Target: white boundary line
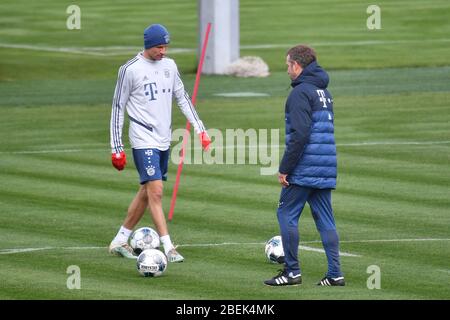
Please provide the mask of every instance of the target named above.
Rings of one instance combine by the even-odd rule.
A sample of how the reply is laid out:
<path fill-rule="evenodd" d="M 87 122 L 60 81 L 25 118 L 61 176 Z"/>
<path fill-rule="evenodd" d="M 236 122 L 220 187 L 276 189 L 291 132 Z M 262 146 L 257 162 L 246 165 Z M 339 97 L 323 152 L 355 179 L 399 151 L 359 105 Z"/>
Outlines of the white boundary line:
<path fill-rule="evenodd" d="M 54 249 L 54 247 L 43 247 L 39 248 L 27 248 L 9 249 L 0 249 L 0 255 L 3 254 L 9 254 L 20 253 L 36 251 L 49 250 Z"/>
<path fill-rule="evenodd" d="M 396 141 L 388 142 L 389 141 L 382 142 L 384 141 L 376 142 L 365 142 L 349 143 L 335 144 L 339 147 L 340 146 L 348 147 L 355 146 L 366 146 L 387 145 L 428 145 L 445 144 L 449 144 L 450 142 L 450 141 L 446 140 L 442 141 L 403 141 L 394 142 Z"/>
<path fill-rule="evenodd" d="M 5 48 L 31 50 L 41 51 L 56 52 L 97 56 L 113 56 L 139 52 L 143 48 L 136 46 L 112 46 L 90 47 L 55 47 L 42 45 L 26 44 L 16 44 L 0 43 L 0 48 Z M 450 42 L 450 39 L 446 38 L 439 39 L 423 39 L 401 40 L 379 40 L 357 41 L 314 42 L 309 45 L 314 47 L 327 46 L 362 46 L 383 45 L 387 44 L 392 45 L 422 43 L 441 43 Z M 291 48 L 293 44 L 290 44 L 266 44 L 244 45 L 240 46 L 241 50 L 254 49 Z M 189 53 L 193 53 L 198 50 L 194 48 L 169 48 L 169 54 Z"/>
<path fill-rule="evenodd" d="M 87 151 L 87 149 L 64 149 L 56 150 L 58 149 L 54 150 L 34 150 L 22 151 L 0 152 L 2 154 L 39 154 L 58 153 L 73 153 L 78 152 Z M 92 151 L 94 150 L 89 150 Z"/>
<path fill-rule="evenodd" d="M 144 49 L 141 47 L 126 47 L 116 46 L 94 47 L 54 47 L 41 45 L 23 44 L 12 44 L 0 43 L 0 48 L 18 49 L 40 51 L 65 53 L 85 55 L 99 56 L 103 57 L 108 56 L 112 56 L 128 54 L 132 53 L 136 54 Z M 170 54 L 188 53 L 195 52 L 197 49 L 189 48 L 170 48 Z"/>
<path fill-rule="evenodd" d="M 435 241 L 450 241 L 450 238 L 419 238 L 417 239 L 378 239 L 358 240 L 340 240 L 340 243 L 365 243 L 384 242 L 414 242 Z M 304 242 L 307 243 L 309 242 Z"/>
<path fill-rule="evenodd" d="M 28 252 L 47 250 L 89 250 L 106 249 L 107 247 L 92 246 L 80 247 L 75 246 L 71 247 L 58 247 L 46 246 L 48 247 L 32 248 L 22 248 L 0 249 L 0 255 L 5 254 L 10 254 Z M 378 239 L 356 240 L 341 240 L 340 243 L 365 243 L 388 242 L 413 242 L 436 241 L 450 241 L 450 238 L 418 238 L 416 239 Z M 210 247 L 221 246 L 244 245 L 255 245 L 262 246 L 266 243 L 258 242 L 241 243 L 237 242 L 224 242 L 222 243 L 186 244 L 177 245 L 180 247 Z M 324 253 L 324 249 L 315 248 L 303 245 L 299 245 L 299 248 L 306 251 L 310 251 Z M 344 252 L 340 252 L 340 255 L 344 256 L 359 257 L 361 256 L 353 254 Z M 313 241 L 302 241 L 303 244 L 321 243 L 321 240 L 315 240 Z"/>
<path fill-rule="evenodd" d="M 439 43 L 444 42 L 450 42 L 450 38 L 443 38 L 439 39 L 427 39 L 395 40 L 373 40 L 349 41 L 345 41 L 313 42 L 309 44 L 313 47 L 328 46 L 359 46 L 382 45 L 388 44 L 392 45 L 409 44 L 431 42 L 431 43 L 435 42 Z M 244 49 L 260 49 L 283 48 L 289 48 L 293 46 L 293 44 L 257 44 L 255 45 L 244 45 L 239 48 Z"/>
<path fill-rule="evenodd" d="M 178 247 L 207 247 L 218 246 L 237 245 L 260 245 L 262 246 L 266 244 L 264 243 L 238 243 L 226 242 L 228 243 L 210 244 L 190 244 L 178 245 Z M 315 248 L 307 246 L 299 245 L 299 248 L 306 251 L 310 251 L 324 253 L 326 252 L 322 249 Z M 360 257 L 360 255 L 357 255 L 349 253 L 344 252 L 340 252 L 340 255 L 343 256 Z"/>
<path fill-rule="evenodd" d="M 64 250 L 90 250 L 105 249 L 108 247 L 44 247 L 40 248 L 29 248 L 7 249 L 0 249 L 0 255 L 5 254 L 9 254 L 29 252 L 37 251 L 50 250 L 55 250 L 59 249 Z M 219 246 L 242 245 L 253 245 L 264 246 L 265 243 L 220 243 L 216 244 L 192 244 L 178 245 L 178 247 L 209 247 Z M 299 248 L 306 251 L 310 251 L 314 252 L 325 253 L 324 249 L 320 249 L 307 246 L 300 245 Z M 340 256 L 359 257 L 360 255 L 353 254 L 345 252 L 340 252 Z"/>
<path fill-rule="evenodd" d="M 252 92 L 227 92 L 223 93 L 217 93 L 213 94 L 214 96 L 227 97 L 233 98 L 246 97 L 266 97 L 270 96 L 270 95 L 266 93 Z"/>
<path fill-rule="evenodd" d="M 338 147 L 350 147 L 371 146 L 386 145 L 386 146 L 417 145 L 431 145 L 450 144 L 450 140 L 445 140 L 443 141 L 409 141 L 399 142 L 391 141 L 367 142 L 345 143 L 339 143 L 335 145 Z M 87 151 L 94 152 L 105 152 L 109 150 L 96 148 L 98 149 L 65 149 L 43 150 L 34 150 L 12 151 L 0 151 L 0 154 L 36 154 L 59 153 L 71 153 Z M 276 147 L 274 148 L 285 147 L 278 145 L 238 145 L 234 146 L 226 146 L 225 149 L 235 149 L 233 148 L 242 149 L 255 149 L 265 147 Z M 200 150 L 202 147 L 195 147 L 191 150 Z M 214 148 L 218 149 L 221 147 L 216 147 Z"/>
<path fill-rule="evenodd" d="M 450 274 L 450 270 L 440 269 L 436 271 L 447 273 Z"/>
<path fill-rule="evenodd" d="M 323 253 L 325 254 L 325 250 L 323 249 L 310 247 L 308 246 L 299 245 L 299 249 L 307 251 L 309 251 Z M 354 254 L 346 252 L 344 252 L 340 251 L 339 254 L 340 256 L 355 257 L 361 257 L 361 255 Z"/>

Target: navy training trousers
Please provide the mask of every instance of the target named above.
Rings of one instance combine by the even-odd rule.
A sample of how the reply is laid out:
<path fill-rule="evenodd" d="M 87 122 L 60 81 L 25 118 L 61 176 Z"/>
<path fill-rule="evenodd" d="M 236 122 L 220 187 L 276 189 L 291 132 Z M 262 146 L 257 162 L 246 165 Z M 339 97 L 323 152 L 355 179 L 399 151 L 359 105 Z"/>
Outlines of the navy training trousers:
<path fill-rule="evenodd" d="M 331 202 L 331 189 L 315 189 L 291 184 L 289 187 L 282 188 L 277 213 L 285 256 L 285 263 L 287 271 L 291 272 L 295 275 L 301 273 L 298 257 L 299 235 L 298 222 L 306 202 L 310 205 L 311 211 L 318 231 L 319 231 L 328 262 L 328 270 L 326 276 L 331 277 L 338 277 L 342 276 L 340 265 L 339 252 L 339 237 L 336 229 Z"/>

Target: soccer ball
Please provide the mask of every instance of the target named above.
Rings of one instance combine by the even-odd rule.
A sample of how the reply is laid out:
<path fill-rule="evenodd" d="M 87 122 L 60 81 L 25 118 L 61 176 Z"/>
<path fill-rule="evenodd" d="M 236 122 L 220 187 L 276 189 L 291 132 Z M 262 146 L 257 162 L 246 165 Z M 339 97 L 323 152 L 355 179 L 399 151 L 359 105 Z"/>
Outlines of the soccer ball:
<path fill-rule="evenodd" d="M 156 277 L 161 276 L 167 267 L 167 259 L 164 253 L 157 249 L 144 249 L 140 254 L 137 259 L 137 269 L 140 274 L 145 277 Z"/>
<path fill-rule="evenodd" d="M 265 254 L 267 258 L 271 263 L 275 263 L 282 264 L 284 263 L 284 253 L 281 236 L 278 235 L 273 237 L 266 242 L 265 247 Z"/>
<path fill-rule="evenodd" d="M 134 231 L 130 238 L 130 245 L 135 253 L 135 254 L 139 255 L 143 250 L 148 249 L 155 249 L 159 248 L 160 244 L 160 237 L 156 231 L 149 227 L 143 227 Z"/>

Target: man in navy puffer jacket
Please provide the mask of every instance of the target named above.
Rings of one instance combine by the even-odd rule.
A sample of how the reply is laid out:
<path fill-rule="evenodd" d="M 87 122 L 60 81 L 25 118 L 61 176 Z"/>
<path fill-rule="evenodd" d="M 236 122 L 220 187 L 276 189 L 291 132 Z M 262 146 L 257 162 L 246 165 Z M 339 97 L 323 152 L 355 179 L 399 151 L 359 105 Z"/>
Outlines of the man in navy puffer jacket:
<path fill-rule="evenodd" d="M 332 97 L 327 88 L 329 80 L 328 74 L 317 64 L 316 55 L 313 49 L 303 45 L 299 45 L 290 49 L 287 53 L 286 61 L 293 88 L 287 99 L 285 109 L 286 137 L 286 148 L 279 169 L 278 179 L 282 187 L 277 213 L 285 256 L 285 267 L 278 275 L 264 282 L 266 285 L 277 286 L 301 284 L 301 271 L 298 259 L 298 249 L 299 241 L 298 222 L 306 201 L 310 205 L 312 214 L 321 237 L 328 263 L 328 270 L 325 276 L 318 284 L 324 286 L 344 286 L 345 282 L 340 266 L 339 251 L 339 239 L 336 229 L 331 202 L 331 190 L 336 187 L 337 168 L 336 149 L 334 135 L 334 118 Z"/>

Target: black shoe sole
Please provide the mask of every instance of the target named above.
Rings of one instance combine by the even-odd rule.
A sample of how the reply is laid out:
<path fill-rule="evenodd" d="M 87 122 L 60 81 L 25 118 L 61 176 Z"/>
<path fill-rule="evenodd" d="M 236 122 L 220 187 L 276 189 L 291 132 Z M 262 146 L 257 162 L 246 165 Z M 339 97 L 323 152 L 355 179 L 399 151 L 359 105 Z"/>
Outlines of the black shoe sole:
<path fill-rule="evenodd" d="M 264 283 L 265 286 L 272 287 L 287 287 L 298 286 L 302 284 L 290 284 L 276 285 L 272 285 Z"/>

